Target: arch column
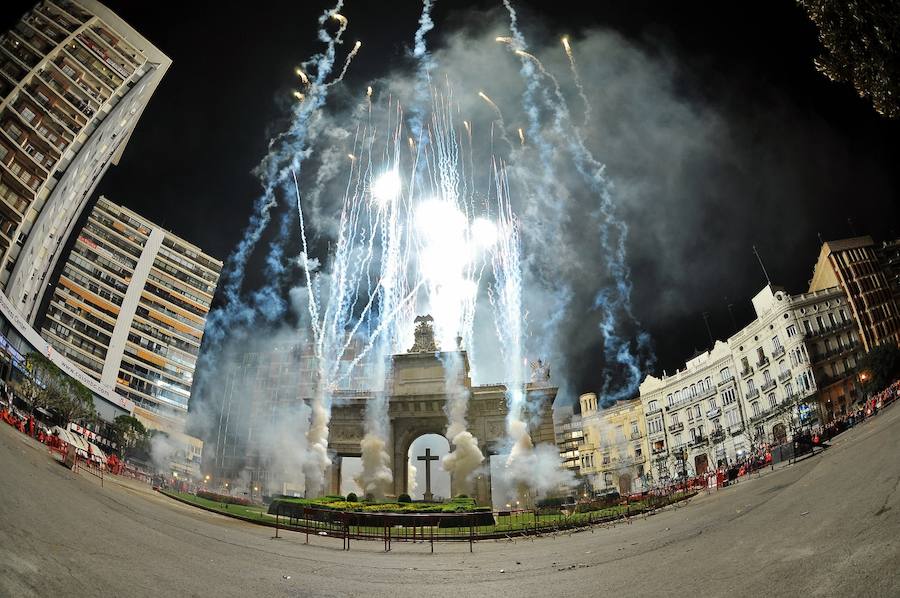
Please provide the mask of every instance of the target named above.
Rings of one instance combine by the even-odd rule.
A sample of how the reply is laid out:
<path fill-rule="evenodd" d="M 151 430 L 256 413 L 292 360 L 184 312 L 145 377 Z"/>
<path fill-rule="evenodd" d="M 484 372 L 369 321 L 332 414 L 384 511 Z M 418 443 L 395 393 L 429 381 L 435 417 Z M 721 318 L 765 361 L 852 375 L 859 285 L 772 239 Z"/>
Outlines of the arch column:
<path fill-rule="evenodd" d="M 329 494 L 336 495 L 340 494 L 341 471 L 342 461 L 342 456 L 338 454 L 332 458 L 332 460 L 330 468 Z"/>

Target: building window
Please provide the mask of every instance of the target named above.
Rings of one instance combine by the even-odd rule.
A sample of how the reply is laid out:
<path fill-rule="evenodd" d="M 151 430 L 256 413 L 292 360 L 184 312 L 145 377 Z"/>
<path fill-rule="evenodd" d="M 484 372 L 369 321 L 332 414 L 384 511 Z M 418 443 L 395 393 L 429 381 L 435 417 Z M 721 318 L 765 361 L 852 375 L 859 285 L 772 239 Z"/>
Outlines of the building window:
<path fill-rule="evenodd" d="M 723 405 L 729 405 L 735 402 L 736 398 L 736 393 L 734 388 L 730 388 L 722 392 L 722 397 Z"/>
<path fill-rule="evenodd" d="M 839 311 L 840 316 L 842 322 L 846 322 L 848 321 L 848 317 L 846 312 L 842 307 Z"/>
<path fill-rule="evenodd" d="M 747 381 L 747 385 L 748 391 L 749 393 L 753 393 L 755 390 L 755 382 L 752 378 Z"/>
<path fill-rule="evenodd" d="M 786 329 L 786 331 L 788 338 L 792 338 L 796 336 L 797 334 L 797 330 L 795 325 L 791 323 Z"/>
<path fill-rule="evenodd" d="M 769 404 L 769 408 L 774 408 L 777 404 L 777 399 L 775 393 L 773 392 L 768 395 Z"/>
<path fill-rule="evenodd" d="M 667 404 L 668 406 L 672 406 L 674 404 L 674 400 L 673 393 L 672 395 L 671 393 L 667 395 Z"/>
<path fill-rule="evenodd" d="M 724 367 L 720 372 L 721 381 L 724 382 L 728 380 L 732 377 L 729 367 Z"/>
<path fill-rule="evenodd" d="M 778 336 L 776 336 L 772 338 L 772 342 L 774 351 L 777 352 L 782 348 L 781 345 L 780 340 Z"/>
<path fill-rule="evenodd" d="M 648 404 L 648 409 L 650 412 L 655 411 L 658 409 L 658 402 L 655 400 L 650 400 Z"/>
<path fill-rule="evenodd" d="M 751 405 L 752 413 L 754 417 L 759 416 L 761 412 L 760 409 L 758 402 L 752 402 Z"/>
<path fill-rule="evenodd" d="M 632 435 L 637 435 L 639 432 L 638 424 L 637 421 L 632 421 L 631 424 L 631 431 Z"/>
<path fill-rule="evenodd" d="M 735 426 L 739 424 L 739 419 L 737 410 L 733 409 L 726 413 L 726 421 L 729 426 Z"/>
<path fill-rule="evenodd" d="M 769 384 L 771 381 L 771 375 L 769 370 L 765 370 L 763 373 L 764 380 L 765 384 Z"/>

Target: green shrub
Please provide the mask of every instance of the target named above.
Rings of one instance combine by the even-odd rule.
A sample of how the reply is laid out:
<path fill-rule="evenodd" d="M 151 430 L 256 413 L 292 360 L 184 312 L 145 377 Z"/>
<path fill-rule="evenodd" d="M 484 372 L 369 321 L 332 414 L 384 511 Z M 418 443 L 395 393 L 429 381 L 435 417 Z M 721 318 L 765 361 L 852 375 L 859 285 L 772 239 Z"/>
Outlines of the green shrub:
<path fill-rule="evenodd" d="M 406 493 L 403 493 L 399 495 L 398 499 L 398 503 L 411 503 L 412 501 L 410 496 Z"/>
<path fill-rule="evenodd" d="M 354 492 L 350 492 L 346 497 L 346 501 L 352 503 L 358 502 L 358 498 L 356 494 Z"/>

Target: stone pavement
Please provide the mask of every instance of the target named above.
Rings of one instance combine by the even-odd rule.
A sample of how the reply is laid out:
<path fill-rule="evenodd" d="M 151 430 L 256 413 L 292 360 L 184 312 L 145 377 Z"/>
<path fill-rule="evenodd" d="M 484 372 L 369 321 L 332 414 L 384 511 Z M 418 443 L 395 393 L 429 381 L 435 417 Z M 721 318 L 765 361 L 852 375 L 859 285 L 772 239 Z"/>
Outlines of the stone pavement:
<path fill-rule="evenodd" d="M 0 431 L 0 596 L 392 596 L 631 596 L 696 594 L 706 596 L 900 596 L 900 539 L 900 409 L 893 408 L 842 435 L 823 453 L 708 495 L 702 494 L 685 506 L 611 528 L 512 542 L 482 542 L 469 554 L 467 545 L 439 544 L 431 556 L 427 545 L 395 544 L 392 553 L 382 553 L 380 543 L 354 542 L 351 552 L 342 552 L 337 540 L 316 537 L 308 547 L 298 533 L 275 541 L 270 530 L 182 505 L 137 484 L 99 484 L 89 476 L 74 475 L 6 425 Z"/>

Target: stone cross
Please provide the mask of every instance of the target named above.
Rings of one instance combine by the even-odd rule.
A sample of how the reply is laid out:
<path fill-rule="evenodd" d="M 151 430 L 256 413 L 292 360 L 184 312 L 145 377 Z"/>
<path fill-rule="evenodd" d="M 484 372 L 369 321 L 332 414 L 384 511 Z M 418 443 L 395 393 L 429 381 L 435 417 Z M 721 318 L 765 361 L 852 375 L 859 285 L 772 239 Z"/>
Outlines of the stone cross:
<path fill-rule="evenodd" d="M 431 449 L 426 447 L 425 454 L 426 455 L 418 456 L 417 459 L 425 462 L 425 468 L 426 488 L 424 494 L 424 501 L 430 501 L 434 499 L 431 491 L 431 476 L 430 467 L 432 461 L 437 461 L 440 457 L 431 455 Z"/>

